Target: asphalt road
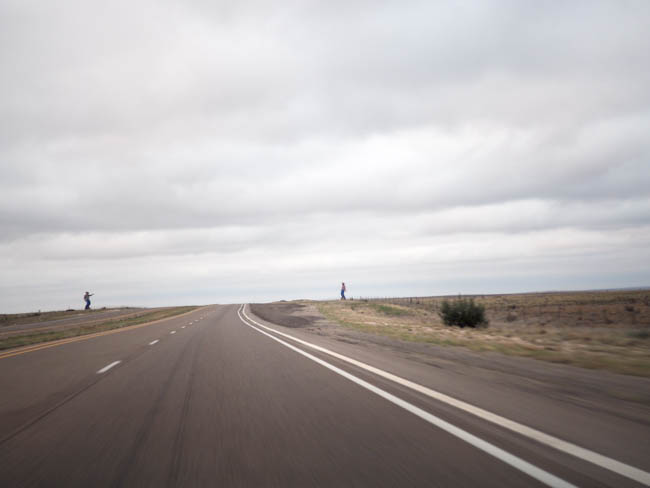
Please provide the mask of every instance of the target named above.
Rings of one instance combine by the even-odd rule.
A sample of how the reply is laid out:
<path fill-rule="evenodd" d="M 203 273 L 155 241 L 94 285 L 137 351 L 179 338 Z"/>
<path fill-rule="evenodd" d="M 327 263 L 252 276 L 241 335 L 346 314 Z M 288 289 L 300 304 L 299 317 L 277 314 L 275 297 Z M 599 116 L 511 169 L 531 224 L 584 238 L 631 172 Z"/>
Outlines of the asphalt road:
<path fill-rule="evenodd" d="M 335 357 L 242 321 L 236 305 L 209 307 L 148 326 L 19 354 L 0 354 L 0 486 L 373 486 L 474 486 L 640 486 L 639 482 L 501 427 Z"/>

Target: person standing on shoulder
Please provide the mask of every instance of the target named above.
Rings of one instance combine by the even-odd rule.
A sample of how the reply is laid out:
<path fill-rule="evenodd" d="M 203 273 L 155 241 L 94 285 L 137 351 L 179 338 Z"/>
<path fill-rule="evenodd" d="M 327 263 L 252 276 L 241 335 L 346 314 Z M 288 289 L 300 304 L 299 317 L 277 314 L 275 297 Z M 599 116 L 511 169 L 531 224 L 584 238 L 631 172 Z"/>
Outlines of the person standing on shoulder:
<path fill-rule="evenodd" d="M 86 303 L 85 310 L 91 309 L 90 308 L 91 302 L 89 298 L 95 294 L 90 294 L 87 290 L 84 295 L 84 300 Z"/>
<path fill-rule="evenodd" d="M 341 290 L 340 292 L 341 296 L 341 300 L 346 300 L 345 293 L 346 291 L 346 287 L 344 282 L 342 282 Z"/>

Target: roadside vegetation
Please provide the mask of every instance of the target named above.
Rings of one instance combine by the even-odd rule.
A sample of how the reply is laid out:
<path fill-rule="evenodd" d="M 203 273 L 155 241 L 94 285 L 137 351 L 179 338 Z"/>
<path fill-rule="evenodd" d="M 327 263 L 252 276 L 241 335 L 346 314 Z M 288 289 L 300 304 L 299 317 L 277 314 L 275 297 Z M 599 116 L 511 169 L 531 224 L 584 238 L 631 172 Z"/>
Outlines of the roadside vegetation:
<path fill-rule="evenodd" d="M 80 310 L 75 310 L 71 309 L 63 311 L 52 311 L 40 312 L 42 311 L 16 314 L 0 314 L 0 332 L 3 326 L 9 325 L 32 324 L 56 320 L 60 320 L 79 316 L 81 314 L 91 317 L 95 314 L 101 313 L 106 311 L 106 308 L 98 308 L 100 309 Z"/>
<path fill-rule="evenodd" d="M 488 321 L 485 317 L 485 307 L 480 304 L 476 304 L 473 299 L 464 299 L 461 298 L 451 301 L 444 300 L 441 305 L 439 314 L 444 324 L 450 326 L 458 326 L 462 328 L 467 327 L 487 327 Z"/>
<path fill-rule="evenodd" d="M 443 304 L 458 302 L 456 297 L 396 298 L 317 302 L 320 312 L 330 320 L 360 331 L 388 336 L 395 339 L 451 346 L 461 346 L 476 351 L 494 352 L 641 376 L 650 377 L 650 291 L 581 292 L 491 295 L 458 297 L 483 309 L 485 321 L 489 321 L 489 327 L 449 327 L 444 324 Z"/>
<path fill-rule="evenodd" d="M 191 306 L 173 307 L 146 311 L 136 316 L 119 317 L 80 325 L 75 327 L 50 330 L 46 331 L 35 331 L 0 337 L 0 350 L 52 341 L 120 328 L 141 324 L 175 316 L 194 310 L 199 307 Z M 0 315 L 0 323 L 32 323 L 69 317 L 73 314 L 66 312 L 47 312 L 39 315 L 32 314 Z M 43 316 L 49 317 L 48 319 L 32 320 L 41 318 Z M 89 320 L 92 320 L 92 314 L 89 314 Z"/>

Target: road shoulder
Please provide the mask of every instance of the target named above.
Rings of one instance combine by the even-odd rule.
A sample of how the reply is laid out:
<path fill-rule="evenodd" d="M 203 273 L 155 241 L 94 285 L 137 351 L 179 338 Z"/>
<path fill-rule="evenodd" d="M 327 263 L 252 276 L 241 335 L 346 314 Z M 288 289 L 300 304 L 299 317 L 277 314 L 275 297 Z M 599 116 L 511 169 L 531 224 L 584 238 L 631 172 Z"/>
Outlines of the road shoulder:
<path fill-rule="evenodd" d="M 413 343 L 365 333 L 333 324 L 320 315 L 314 305 L 292 302 L 280 302 L 272 305 L 251 305 L 250 310 L 257 319 L 277 330 L 345 355 L 529 426 L 646 469 L 649 463 L 641 453 L 650 449 L 650 383 L 648 379 L 543 362 L 531 359 L 504 356 L 494 353 L 477 353 L 463 348 Z"/>

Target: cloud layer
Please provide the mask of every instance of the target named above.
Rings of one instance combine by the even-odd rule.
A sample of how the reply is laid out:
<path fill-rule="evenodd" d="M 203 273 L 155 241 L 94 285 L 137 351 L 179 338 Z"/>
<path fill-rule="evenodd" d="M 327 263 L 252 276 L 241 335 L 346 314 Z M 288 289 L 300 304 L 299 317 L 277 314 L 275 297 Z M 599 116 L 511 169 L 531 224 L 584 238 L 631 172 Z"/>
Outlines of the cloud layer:
<path fill-rule="evenodd" d="M 471 2 L 452 6 L 429 2 L 289 2 L 273 7 L 264 2 L 65 2 L 18 2 L 0 1 L 0 264 L 0 312 L 77 306 L 84 289 L 95 290 L 98 304 L 156 305 L 335 296 L 338 282 L 346 280 L 352 295 L 426 294 L 650 285 L 650 33 L 650 7 L 645 1 L 542 4 L 538 2 Z"/>

